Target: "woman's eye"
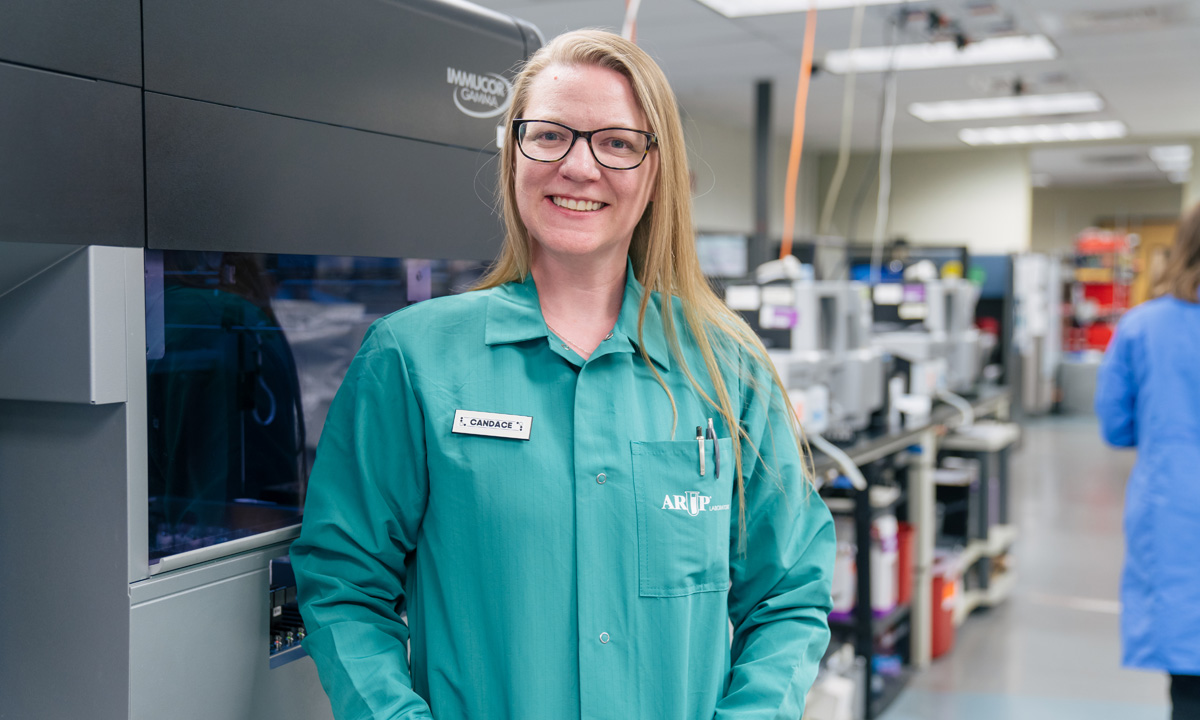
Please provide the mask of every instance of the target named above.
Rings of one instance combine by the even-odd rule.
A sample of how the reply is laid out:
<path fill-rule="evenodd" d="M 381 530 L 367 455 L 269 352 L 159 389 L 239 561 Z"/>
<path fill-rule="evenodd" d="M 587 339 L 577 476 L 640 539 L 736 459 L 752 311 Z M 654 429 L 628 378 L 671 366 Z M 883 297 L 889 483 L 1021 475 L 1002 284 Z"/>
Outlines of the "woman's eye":
<path fill-rule="evenodd" d="M 603 147 L 607 150 L 614 153 L 627 154 L 635 152 L 633 143 L 629 140 L 616 137 L 610 137 L 603 140 Z"/>
<path fill-rule="evenodd" d="M 561 140 L 561 133 L 554 131 L 545 131 L 535 135 L 533 140 L 540 142 L 556 142 Z"/>

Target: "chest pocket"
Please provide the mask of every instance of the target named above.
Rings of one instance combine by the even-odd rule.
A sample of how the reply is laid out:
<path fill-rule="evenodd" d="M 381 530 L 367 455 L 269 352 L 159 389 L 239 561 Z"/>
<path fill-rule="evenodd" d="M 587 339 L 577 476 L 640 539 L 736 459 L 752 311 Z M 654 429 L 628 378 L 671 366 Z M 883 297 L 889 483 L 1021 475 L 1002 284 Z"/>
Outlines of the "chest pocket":
<path fill-rule="evenodd" d="M 732 495 L 735 473 L 732 446 L 729 438 L 718 439 L 721 467 L 720 478 L 716 476 L 714 449 L 711 441 L 705 442 L 704 477 L 699 474 L 699 451 L 697 441 L 631 442 L 634 491 L 638 529 L 639 593 L 645 597 L 675 597 L 701 592 L 727 591 L 729 583 L 729 557 L 731 512 L 735 512 Z"/>

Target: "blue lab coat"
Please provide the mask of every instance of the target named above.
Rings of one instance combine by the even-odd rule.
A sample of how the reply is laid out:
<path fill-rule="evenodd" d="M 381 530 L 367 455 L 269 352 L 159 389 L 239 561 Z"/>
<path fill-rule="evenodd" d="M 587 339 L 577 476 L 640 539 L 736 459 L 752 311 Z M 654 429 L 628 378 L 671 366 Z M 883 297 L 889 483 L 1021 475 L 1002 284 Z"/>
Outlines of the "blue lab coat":
<path fill-rule="evenodd" d="M 1176 674 L 1200 674 L 1200 305 L 1168 296 L 1142 304 L 1124 315 L 1100 367 L 1095 403 L 1105 441 L 1117 447 L 1136 447 L 1139 454 L 1126 491 L 1125 518 L 1126 555 L 1121 588 L 1123 664 L 1129 667 L 1161 670 Z"/>

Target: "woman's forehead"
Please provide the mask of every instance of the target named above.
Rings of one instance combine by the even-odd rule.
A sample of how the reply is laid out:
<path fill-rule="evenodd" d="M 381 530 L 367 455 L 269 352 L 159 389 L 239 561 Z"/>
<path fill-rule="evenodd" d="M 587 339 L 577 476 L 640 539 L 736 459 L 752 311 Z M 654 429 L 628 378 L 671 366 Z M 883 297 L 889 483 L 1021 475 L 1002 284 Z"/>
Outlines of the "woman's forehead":
<path fill-rule="evenodd" d="M 612 126 L 632 127 L 643 130 L 646 122 L 628 79 L 616 70 L 592 65 L 556 65 L 548 66 L 536 75 L 530 83 L 528 97 L 522 116 L 528 118 L 558 121 L 581 130 Z"/>

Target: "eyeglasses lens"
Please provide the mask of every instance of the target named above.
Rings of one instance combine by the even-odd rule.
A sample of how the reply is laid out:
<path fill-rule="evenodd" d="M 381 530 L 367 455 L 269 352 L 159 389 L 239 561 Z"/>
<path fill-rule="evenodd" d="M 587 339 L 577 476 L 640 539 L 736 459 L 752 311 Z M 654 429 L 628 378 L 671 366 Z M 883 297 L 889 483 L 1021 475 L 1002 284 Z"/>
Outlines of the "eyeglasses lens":
<path fill-rule="evenodd" d="M 638 132 L 621 129 L 608 129 L 595 133 L 591 138 L 592 151 L 599 163 L 614 169 L 629 169 L 637 166 L 645 156 L 650 139 Z M 518 138 L 521 150 L 531 159 L 547 162 L 553 162 L 564 158 L 571 148 L 572 134 L 570 130 L 554 123 L 530 122 L 521 126 Z"/>

